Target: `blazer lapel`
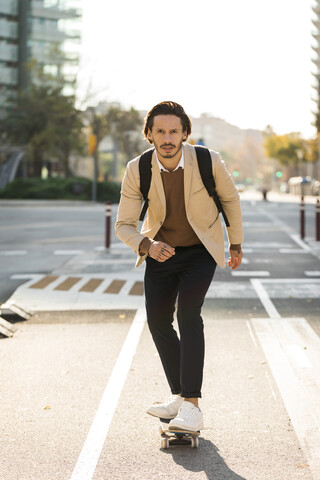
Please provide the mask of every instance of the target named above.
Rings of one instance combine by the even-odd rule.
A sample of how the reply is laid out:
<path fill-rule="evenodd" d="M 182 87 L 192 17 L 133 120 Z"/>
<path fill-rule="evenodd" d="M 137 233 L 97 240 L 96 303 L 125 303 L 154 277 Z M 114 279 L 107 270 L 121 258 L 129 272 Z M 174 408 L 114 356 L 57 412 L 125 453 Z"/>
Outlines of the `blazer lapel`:
<path fill-rule="evenodd" d="M 187 209 L 188 205 L 190 195 L 191 181 L 192 179 L 194 164 L 191 152 L 191 150 L 183 147 L 184 149 L 184 191 L 185 205 Z"/>
<path fill-rule="evenodd" d="M 154 150 L 152 157 L 152 181 L 153 181 L 155 185 L 162 205 L 165 213 L 166 210 L 166 202 L 164 190 L 159 167 L 157 163 L 156 155 Z"/>

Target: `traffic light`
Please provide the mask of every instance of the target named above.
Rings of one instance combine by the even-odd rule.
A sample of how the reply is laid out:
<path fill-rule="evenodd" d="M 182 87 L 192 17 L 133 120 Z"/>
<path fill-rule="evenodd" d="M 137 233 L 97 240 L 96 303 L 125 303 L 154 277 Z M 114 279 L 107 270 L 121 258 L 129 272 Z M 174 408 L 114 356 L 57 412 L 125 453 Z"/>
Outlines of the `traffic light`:
<path fill-rule="evenodd" d="M 278 170 L 275 175 L 276 175 L 277 178 L 281 178 L 283 175 L 283 173 L 279 170 Z"/>
<path fill-rule="evenodd" d="M 232 175 L 236 178 L 239 177 L 239 171 L 235 170 L 234 170 Z"/>

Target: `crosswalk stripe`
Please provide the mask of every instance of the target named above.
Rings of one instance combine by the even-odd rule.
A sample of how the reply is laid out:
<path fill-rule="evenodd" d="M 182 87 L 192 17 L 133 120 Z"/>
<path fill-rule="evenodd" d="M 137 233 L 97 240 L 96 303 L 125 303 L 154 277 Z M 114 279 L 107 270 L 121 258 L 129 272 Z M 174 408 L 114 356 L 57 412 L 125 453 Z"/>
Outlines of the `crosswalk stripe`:
<path fill-rule="evenodd" d="M 144 293 L 144 285 L 142 281 L 136 281 L 129 292 L 129 295 L 141 295 L 141 297 Z"/>
<path fill-rule="evenodd" d="M 42 289 L 46 288 L 49 284 L 53 282 L 59 278 L 58 276 L 48 275 L 47 275 L 39 281 L 34 284 L 30 285 L 29 288 L 38 289 Z"/>
<path fill-rule="evenodd" d="M 270 272 L 266 271 L 252 271 L 234 270 L 236 271 L 231 271 L 232 276 L 239 277 L 265 277 L 270 276 Z"/>
<path fill-rule="evenodd" d="M 84 285 L 82 287 L 80 290 L 80 291 L 87 292 L 94 292 L 100 285 L 104 280 L 102 279 L 98 279 L 92 278 L 94 279 L 91 279 Z"/>
<path fill-rule="evenodd" d="M 81 278 L 77 277 L 69 277 L 61 283 L 57 285 L 54 289 L 54 290 L 63 291 L 67 291 L 71 289 Z"/>
<path fill-rule="evenodd" d="M 104 293 L 113 294 L 118 294 L 126 282 L 126 280 L 113 280 L 104 292 Z"/>

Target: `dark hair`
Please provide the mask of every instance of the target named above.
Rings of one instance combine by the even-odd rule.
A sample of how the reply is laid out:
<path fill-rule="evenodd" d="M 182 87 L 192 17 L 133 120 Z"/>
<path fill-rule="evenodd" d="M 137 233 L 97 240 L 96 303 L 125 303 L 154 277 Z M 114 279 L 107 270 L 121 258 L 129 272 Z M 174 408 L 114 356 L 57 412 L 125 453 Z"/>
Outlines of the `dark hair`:
<path fill-rule="evenodd" d="M 191 122 L 189 118 L 185 112 L 182 106 L 175 102 L 171 101 L 163 101 L 158 104 L 151 109 L 148 113 L 145 119 L 144 129 L 143 132 L 146 139 L 151 143 L 147 137 L 149 129 L 152 130 L 153 125 L 154 117 L 158 115 L 174 115 L 178 116 L 181 120 L 183 131 L 187 133 L 187 136 L 189 136 L 191 132 L 191 128 L 192 126 Z"/>

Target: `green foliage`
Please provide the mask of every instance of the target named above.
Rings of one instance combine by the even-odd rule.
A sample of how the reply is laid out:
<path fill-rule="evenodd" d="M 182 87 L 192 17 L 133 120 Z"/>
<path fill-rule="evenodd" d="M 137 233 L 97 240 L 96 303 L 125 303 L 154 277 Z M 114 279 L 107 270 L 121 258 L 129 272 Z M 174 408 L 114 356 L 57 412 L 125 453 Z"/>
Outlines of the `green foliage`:
<path fill-rule="evenodd" d="M 91 180 L 82 177 L 66 178 L 53 177 L 45 179 L 36 178 L 24 179 L 17 179 L 10 183 L 2 190 L 0 190 L 0 198 L 5 199 L 40 199 L 63 200 L 91 200 L 92 190 L 92 184 Z M 113 182 L 99 182 L 97 186 L 97 195 L 99 203 L 109 200 L 113 203 L 118 203 L 120 198 L 120 184 Z"/>
<path fill-rule="evenodd" d="M 297 165 L 301 161 L 306 161 L 307 159 L 308 146 L 307 141 L 301 138 L 300 134 L 296 133 L 292 133 L 280 136 L 273 133 L 274 132 L 270 132 L 265 136 L 264 146 L 266 153 L 268 157 L 277 159 L 281 165 Z"/>
<path fill-rule="evenodd" d="M 53 158 L 58 159 L 64 164 L 67 175 L 69 170 L 68 165 L 69 157 L 72 152 L 82 153 L 85 144 L 82 129 L 83 125 L 80 111 L 76 110 L 74 106 L 74 98 L 63 96 L 61 87 L 46 85 L 34 85 L 27 90 L 20 92 L 18 99 L 12 106 L 5 120 L 1 125 L 0 134 L 8 143 L 27 147 L 27 151 L 31 167 L 29 174 L 40 178 L 43 161 Z"/>

